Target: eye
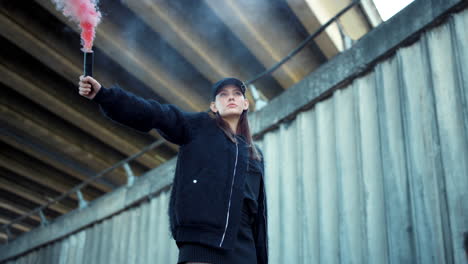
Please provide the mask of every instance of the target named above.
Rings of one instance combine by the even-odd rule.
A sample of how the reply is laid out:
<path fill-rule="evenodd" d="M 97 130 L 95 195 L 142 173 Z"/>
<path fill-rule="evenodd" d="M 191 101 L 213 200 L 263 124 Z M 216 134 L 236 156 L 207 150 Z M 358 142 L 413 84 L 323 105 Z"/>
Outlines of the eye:
<path fill-rule="evenodd" d="M 235 93 L 235 94 L 239 96 L 243 94 L 242 93 L 238 91 Z"/>

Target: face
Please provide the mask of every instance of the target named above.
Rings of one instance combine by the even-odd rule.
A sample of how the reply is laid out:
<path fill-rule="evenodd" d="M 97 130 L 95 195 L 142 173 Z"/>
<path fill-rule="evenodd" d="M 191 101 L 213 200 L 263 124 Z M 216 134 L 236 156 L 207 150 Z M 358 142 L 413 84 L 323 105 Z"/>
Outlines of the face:
<path fill-rule="evenodd" d="M 239 117 L 243 111 L 248 109 L 249 103 L 247 99 L 243 95 L 241 91 L 237 86 L 233 85 L 227 85 L 220 89 L 215 99 L 215 102 L 211 102 L 210 108 L 214 113 L 219 112 L 222 118 L 237 116 Z"/>

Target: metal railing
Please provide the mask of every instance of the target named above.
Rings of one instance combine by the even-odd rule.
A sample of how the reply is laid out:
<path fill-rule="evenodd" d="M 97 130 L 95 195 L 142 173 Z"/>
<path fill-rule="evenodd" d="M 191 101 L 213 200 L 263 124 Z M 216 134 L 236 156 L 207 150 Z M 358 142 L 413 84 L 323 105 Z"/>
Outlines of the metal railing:
<path fill-rule="evenodd" d="M 83 208 L 87 206 L 88 202 L 84 199 L 81 191 L 82 189 L 98 179 L 120 167 L 123 166 L 126 172 L 127 178 L 127 186 L 131 186 L 133 184 L 135 177 L 130 167 L 129 163 L 142 155 L 150 150 L 159 146 L 163 144 L 166 141 L 161 139 L 156 141 L 151 144 L 146 146 L 139 152 L 120 161 L 116 163 L 112 166 L 87 179 L 74 187 L 68 191 L 52 199 L 48 202 L 13 220 L 8 223 L 3 225 L 1 228 L 7 236 L 7 242 L 13 237 L 10 228 L 14 225 L 33 215 L 38 214 L 41 220 L 41 226 L 47 225 L 48 221 L 43 212 L 47 208 L 52 205 L 56 204 L 68 197 L 75 192 L 78 198 L 79 208 Z"/>
<path fill-rule="evenodd" d="M 164 143 L 164 140 L 158 140 L 145 147 L 139 152 L 125 159 L 102 171 L 94 176 L 87 179 L 73 188 L 44 204 L 2 226 L 1 228 L 8 238 L 7 243 L 13 236 L 9 228 L 34 214 L 39 214 L 41 221 L 41 225 L 46 225 L 48 222 L 43 212 L 43 210 L 50 206 L 59 202 L 74 193 L 77 195 L 79 203 L 79 208 L 83 208 L 87 206 L 87 202 L 83 197 L 81 190 L 92 182 L 101 177 L 122 166 L 124 167 L 127 175 L 127 186 L 131 186 L 133 184 L 135 177 L 130 167 L 129 162 L 139 157 L 148 151 Z M 298 53 L 335 21 L 352 8 L 360 3 L 360 0 L 355 0 L 339 12 L 337 14 L 299 44 L 299 46 L 292 51 L 284 58 L 269 69 L 259 74 L 253 78 L 245 82 L 245 85 L 249 85 L 272 73 Z"/>
<path fill-rule="evenodd" d="M 338 19 L 344 14 L 352 8 L 357 5 L 362 1 L 360 0 L 355 0 L 335 15 L 334 17 L 329 20 L 318 29 L 314 33 L 310 35 L 303 41 L 292 51 L 285 57 L 274 65 L 269 69 L 259 74 L 253 78 L 245 82 L 245 85 L 249 85 L 271 73 L 272 73 L 289 60 L 298 53 L 311 42 L 329 26 Z"/>

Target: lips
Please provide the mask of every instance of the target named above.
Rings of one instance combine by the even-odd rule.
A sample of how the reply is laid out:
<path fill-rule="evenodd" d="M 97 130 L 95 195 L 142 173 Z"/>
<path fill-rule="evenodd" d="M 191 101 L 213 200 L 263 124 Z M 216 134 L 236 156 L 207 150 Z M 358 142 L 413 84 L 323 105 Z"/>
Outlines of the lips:
<path fill-rule="evenodd" d="M 228 107 L 237 107 L 237 105 L 235 104 L 229 104 Z"/>

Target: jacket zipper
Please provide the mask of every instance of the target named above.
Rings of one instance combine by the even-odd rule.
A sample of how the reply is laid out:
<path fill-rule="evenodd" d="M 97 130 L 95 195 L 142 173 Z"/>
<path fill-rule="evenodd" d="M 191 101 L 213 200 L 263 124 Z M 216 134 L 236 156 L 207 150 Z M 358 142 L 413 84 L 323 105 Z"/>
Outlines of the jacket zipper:
<path fill-rule="evenodd" d="M 229 200 L 227 213 L 225 229 L 221 239 L 221 241 L 219 245 L 221 247 L 224 240 L 228 225 L 229 219 L 230 210 L 231 202 L 232 192 L 235 176 L 237 164 L 238 158 L 238 145 L 237 141 L 235 142 L 236 146 L 236 155 L 235 164 L 233 172 L 233 177 L 230 191 L 230 195 Z"/>

